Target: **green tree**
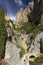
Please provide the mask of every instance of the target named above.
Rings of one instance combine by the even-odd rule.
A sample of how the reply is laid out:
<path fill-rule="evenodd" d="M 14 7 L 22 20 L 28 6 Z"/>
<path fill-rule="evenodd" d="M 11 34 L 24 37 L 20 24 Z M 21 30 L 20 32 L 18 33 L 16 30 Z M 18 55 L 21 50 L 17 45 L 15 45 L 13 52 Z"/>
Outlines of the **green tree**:
<path fill-rule="evenodd" d="M 34 22 L 37 26 L 39 24 L 43 13 L 43 0 L 33 0 L 34 2 L 33 10 L 32 11 L 30 15 L 30 18 L 29 18 L 31 22 Z"/>
<path fill-rule="evenodd" d="M 6 33 L 5 22 L 4 13 L 4 9 L 3 9 L 1 10 L 0 11 L 0 58 L 1 60 L 4 56 L 5 45 L 6 37 Z"/>
<path fill-rule="evenodd" d="M 43 53 L 43 41 L 41 37 L 40 42 L 40 52 Z"/>

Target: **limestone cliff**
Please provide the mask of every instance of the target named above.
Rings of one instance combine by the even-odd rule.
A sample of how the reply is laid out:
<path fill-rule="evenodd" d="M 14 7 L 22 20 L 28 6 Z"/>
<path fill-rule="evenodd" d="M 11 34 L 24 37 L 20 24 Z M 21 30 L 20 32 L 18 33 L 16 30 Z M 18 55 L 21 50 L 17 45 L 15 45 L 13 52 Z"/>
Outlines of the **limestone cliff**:
<path fill-rule="evenodd" d="M 28 22 L 28 17 L 33 9 L 34 2 L 32 0 L 32 3 L 31 1 L 25 9 L 21 8 L 18 12 L 16 16 L 16 21 L 19 22 Z"/>

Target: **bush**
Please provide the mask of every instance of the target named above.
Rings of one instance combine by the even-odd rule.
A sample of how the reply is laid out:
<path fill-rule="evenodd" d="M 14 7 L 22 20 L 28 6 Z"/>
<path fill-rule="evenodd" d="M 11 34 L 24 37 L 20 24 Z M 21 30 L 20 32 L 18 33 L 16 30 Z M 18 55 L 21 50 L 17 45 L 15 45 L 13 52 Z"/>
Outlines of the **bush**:
<path fill-rule="evenodd" d="M 21 31 L 22 29 L 24 33 L 25 31 L 28 35 L 32 30 L 32 26 L 30 22 L 26 23 L 21 23 L 22 25 L 20 28 Z"/>
<path fill-rule="evenodd" d="M 38 56 L 40 57 L 35 58 L 35 60 L 33 61 L 28 62 L 31 64 L 29 65 L 42 65 L 43 63 L 43 55 Z"/>
<path fill-rule="evenodd" d="M 21 48 L 21 51 L 19 52 L 20 56 L 21 59 L 26 52 L 24 51 L 26 50 L 21 47 L 22 46 L 18 46 L 16 47 Z"/>
<path fill-rule="evenodd" d="M 38 65 L 36 62 L 30 61 L 29 60 L 29 65 Z"/>
<path fill-rule="evenodd" d="M 35 62 L 40 63 L 38 64 L 43 63 L 43 55 L 41 55 L 35 59 Z"/>
<path fill-rule="evenodd" d="M 25 51 L 22 47 L 20 53 L 19 51 L 20 55 L 20 58 L 23 57 L 24 53 L 25 55 Z"/>

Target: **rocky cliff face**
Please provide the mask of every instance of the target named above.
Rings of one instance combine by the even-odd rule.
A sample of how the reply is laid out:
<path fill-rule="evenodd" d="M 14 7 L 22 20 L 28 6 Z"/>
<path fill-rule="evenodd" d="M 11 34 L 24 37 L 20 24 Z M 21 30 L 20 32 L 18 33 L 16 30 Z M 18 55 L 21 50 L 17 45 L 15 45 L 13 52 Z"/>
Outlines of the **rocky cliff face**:
<path fill-rule="evenodd" d="M 35 58 L 37 58 L 38 56 L 43 55 L 43 54 L 42 54 L 43 53 L 43 27 L 41 27 L 39 24 L 38 26 L 35 26 L 35 24 L 31 25 L 29 23 L 27 23 L 28 25 L 26 25 L 26 23 L 24 23 L 24 22 L 28 22 L 29 18 L 30 15 L 33 16 L 33 18 L 34 18 L 34 16 L 36 16 L 35 22 L 36 20 L 39 20 L 37 19 L 38 16 L 36 16 L 38 13 L 37 14 L 35 12 L 37 12 L 37 11 L 34 12 L 34 14 L 32 15 L 31 13 L 33 12 L 33 9 L 34 9 L 33 5 L 34 5 L 34 2 L 33 1 L 31 3 L 29 3 L 29 5 L 25 9 L 22 8 L 18 12 L 16 17 L 16 22 L 12 23 L 11 22 L 7 21 L 7 23 L 6 23 L 6 31 L 7 31 L 8 38 L 6 43 L 6 49 L 5 49 L 5 57 L 4 59 L 9 65 L 29 65 L 29 61 L 34 61 Z M 41 24 L 43 23 L 43 14 L 41 19 L 41 22 L 42 22 Z M 30 33 L 27 33 L 25 31 L 29 30 L 30 31 Z M 37 10 L 36 6 L 38 6 L 38 3 L 37 3 L 37 5 L 35 5 L 35 9 Z M 17 23 L 17 22 L 23 22 L 23 23 L 21 23 L 19 24 L 19 23 Z M 24 29 L 24 27 L 26 27 L 27 26 L 27 28 Z M 40 39 L 42 38 L 41 42 L 40 42 Z M 31 29 L 32 31 L 30 31 L 29 29 Z M 37 0 L 34 0 L 34 1 L 37 1 Z M 41 2 L 38 0 L 38 2 Z M 30 28 L 32 26 L 32 29 Z M 23 28 L 22 26 L 24 26 Z M 20 28 L 21 26 L 22 28 Z M 33 15 L 35 15 L 33 16 Z M 23 25 L 23 24 L 25 24 Z M 42 51 L 42 53 L 41 52 Z M 32 20 L 32 19 L 31 19 Z M 34 20 L 34 19 L 33 19 Z M 30 25 L 30 26 L 29 25 Z M 28 26 L 29 26 L 29 27 Z"/>
<path fill-rule="evenodd" d="M 30 21 L 36 23 L 37 24 L 41 22 L 39 21 L 42 21 L 43 7 L 43 0 L 33 0 L 33 1 L 29 3 L 27 7 L 24 9 L 23 8 L 19 10 L 16 16 L 16 21 L 19 22 L 26 22 Z"/>
<path fill-rule="evenodd" d="M 19 22 L 28 22 L 28 17 L 33 9 L 34 2 L 32 0 L 32 3 L 31 1 L 25 9 L 21 8 L 18 12 L 16 16 L 16 21 Z"/>
<path fill-rule="evenodd" d="M 30 39 L 30 37 L 34 34 L 30 33 L 30 34 L 21 33 L 16 30 L 12 27 L 10 28 L 11 27 L 6 27 L 10 29 L 11 30 L 8 30 L 7 34 L 8 32 L 8 36 L 11 34 L 13 33 L 11 32 L 13 28 L 14 35 L 12 36 L 12 40 L 10 41 L 11 40 L 7 40 L 6 45 L 5 56 L 4 60 L 10 65 L 29 65 L 29 61 L 31 60 L 31 61 L 35 60 L 29 57 L 34 56 L 35 59 L 36 57 L 40 56 L 41 52 L 40 54 L 40 39 L 42 38 L 43 40 L 43 32 L 37 34 L 33 40 Z M 26 52 L 20 59 L 20 52 L 22 51 L 23 54 L 22 48 L 21 50 L 21 46 L 25 51 Z M 15 26 L 17 26 L 16 24 Z M 9 33 L 10 31 L 10 34 Z"/>

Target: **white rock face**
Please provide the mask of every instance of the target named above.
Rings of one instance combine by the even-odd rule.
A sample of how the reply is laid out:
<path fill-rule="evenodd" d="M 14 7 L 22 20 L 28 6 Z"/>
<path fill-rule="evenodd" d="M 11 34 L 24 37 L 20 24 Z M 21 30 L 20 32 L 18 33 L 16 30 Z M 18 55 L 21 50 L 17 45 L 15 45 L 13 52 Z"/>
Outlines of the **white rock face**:
<path fill-rule="evenodd" d="M 11 43 L 12 42 L 7 41 L 6 45 L 5 56 L 4 60 L 10 65 L 29 65 L 28 59 L 25 58 L 25 55 L 24 57 L 20 59 L 20 57 L 19 53 L 21 49 L 18 49 L 15 44 Z M 24 62 L 24 60 L 25 60 L 25 61 Z"/>
<path fill-rule="evenodd" d="M 39 44 L 41 37 L 43 40 L 43 32 L 39 33 L 38 36 L 37 34 L 35 38 L 34 45 L 32 42 L 29 52 L 40 54 L 40 42 Z"/>
<path fill-rule="evenodd" d="M 5 56 L 4 60 L 7 62 L 8 62 L 9 65 L 17 65 L 18 64 L 18 60 L 20 60 L 20 56 L 19 53 L 20 49 L 19 49 L 12 43 L 8 41 L 7 41 L 6 45 Z"/>
<path fill-rule="evenodd" d="M 40 55 L 40 42 L 39 44 L 41 37 L 43 40 L 43 32 L 37 34 L 34 40 L 30 45 L 30 43 L 31 39 L 30 41 L 30 36 L 33 34 L 29 34 L 29 35 L 18 32 L 15 30 L 14 31 L 14 36 L 12 36 L 12 42 L 8 41 L 6 43 L 5 58 L 3 59 L 10 65 L 29 65 L 29 60 L 34 60 L 32 59 L 28 58 L 32 55 L 36 57 Z M 21 45 L 22 45 L 23 48 L 27 49 L 28 46 L 26 46 L 27 43 L 30 47 L 28 52 L 21 58 L 20 59 L 20 54 L 18 53 L 22 50 L 16 46 L 18 45 L 16 44 Z M 7 28 L 7 32 L 9 36 L 9 31 L 11 33 L 9 29 L 10 28 Z M 33 43 L 34 41 L 34 45 Z M 25 46 L 24 47 L 24 45 L 25 45 Z"/>

